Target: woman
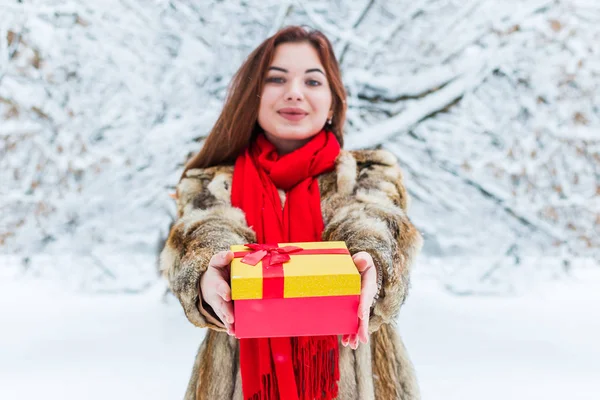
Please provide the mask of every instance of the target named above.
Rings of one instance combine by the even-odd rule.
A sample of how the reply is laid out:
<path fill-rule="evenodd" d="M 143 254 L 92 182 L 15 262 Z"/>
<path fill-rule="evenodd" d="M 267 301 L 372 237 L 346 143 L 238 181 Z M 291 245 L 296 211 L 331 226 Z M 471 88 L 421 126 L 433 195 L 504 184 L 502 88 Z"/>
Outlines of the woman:
<path fill-rule="evenodd" d="M 160 259 L 162 273 L 182 305 L 188 319 L 196 326 L 210 328 L 197 354 L 185 399 L 360 399 L 417 399 L 419 394 L 411 363 L 393 324 L 407 293 L 410 268 L 422 245 L 421 237 L 406 215 L 408 199 L 395 158 L 386 151 L 341 151 L 346 108 L 345 95 L 338 64 L 329 41 L 318 31 L 308 32 L 299 27 L 287 27 L 266 40 L 250 55 L 234 77 L 222 112 L 201 150 L 187 165 L 177 188 L 178 219 L 173 226 Z M 239 341 L 234 337 L 235 323 L 229 283 L 230 245 L 252 243 L 319 241 L 345 241 L 362 278 L 358 335 L 340 337 L 284 338 L 286 349 L 317 343 L 336 357 L 338 368 L 318 376 L 294 357 L 277 356 L 273 339 L 248 339 Z"/>

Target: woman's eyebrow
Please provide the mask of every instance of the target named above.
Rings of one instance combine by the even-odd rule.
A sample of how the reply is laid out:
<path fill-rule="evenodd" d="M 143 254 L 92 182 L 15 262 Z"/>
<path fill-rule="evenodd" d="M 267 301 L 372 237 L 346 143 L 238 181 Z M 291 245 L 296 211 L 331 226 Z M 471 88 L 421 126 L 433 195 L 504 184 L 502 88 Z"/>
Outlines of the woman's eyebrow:
<path fill-rule="evenodd" d="M 306 73 L 315 72 L 319 72 L 324 75 L 326 74 L 320 69 L 318 68 L 314 68 L 312 69 L 308 69 L 304 72 Z"/>
<path fill-rule="evenodd" d="M 319 68 L 311 68 L 313 69 L 308 69 L 304 72 L 306 73 L 315 72 L 319 72 L 324 75 L 326 74 Z M 278 67 L 274 66 L 269 67 L 269 70 L 277 70 L 286 73 L 290 72 L 289 71 L 283 68 Z"/>

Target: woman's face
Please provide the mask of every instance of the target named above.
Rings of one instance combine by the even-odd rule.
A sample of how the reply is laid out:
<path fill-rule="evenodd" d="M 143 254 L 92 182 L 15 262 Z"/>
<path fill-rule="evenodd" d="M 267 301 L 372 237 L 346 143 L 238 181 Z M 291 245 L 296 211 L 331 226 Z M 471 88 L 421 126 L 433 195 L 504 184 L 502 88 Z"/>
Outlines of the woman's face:
<path fill-rule="evenodd" d="M 332 117 L 332 95 L 324 68 L 315 49 L 308 43 L 284 43 L 276 47 L 274 57 L 268 71 L 261 97 L 258 116 L 258 123 L 263 129 L 267 138 L 283 154 L 293 151 L 306 143 L 324 127 L 327 119 Z"/>

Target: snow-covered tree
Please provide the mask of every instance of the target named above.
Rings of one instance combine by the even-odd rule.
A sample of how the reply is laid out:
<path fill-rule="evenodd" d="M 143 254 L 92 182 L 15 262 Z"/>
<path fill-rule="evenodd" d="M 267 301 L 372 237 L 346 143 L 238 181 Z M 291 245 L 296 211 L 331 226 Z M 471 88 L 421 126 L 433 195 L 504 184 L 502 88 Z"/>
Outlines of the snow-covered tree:
<path fill-rule="evenodd" d="M 380 147 L 393 151 L 400 160 L 412 198 L 412 218 L 426 238 L 425 253 L 439 278 L 454 292 L 468 293 L 504 291 L 529 278 L 538 279 L 567 273 L 573 264 L 586 259 L 596 266 L 600 261 L 600 3 L 589 0 L 456 0 L 272 1 L 110 0 L 100 1 L 0 1 L 0 250 L 21 258 L 26 273 L 55 277 L 88 290 L 141 290 L 156 278 L 155 259 L 175 210 L 169 195 L 187 158 L 198 151 L 220 109 L 232 74 L 255 46 L 284 25 L 299 24 L 322 30 L 334 44 L 348 92 L 347 148 Z"/>

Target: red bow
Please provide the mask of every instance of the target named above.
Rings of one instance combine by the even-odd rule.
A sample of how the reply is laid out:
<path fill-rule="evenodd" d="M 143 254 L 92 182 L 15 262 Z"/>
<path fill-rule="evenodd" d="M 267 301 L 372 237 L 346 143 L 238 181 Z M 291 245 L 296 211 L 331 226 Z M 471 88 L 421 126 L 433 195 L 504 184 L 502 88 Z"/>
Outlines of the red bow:
<path fill-rule="evenodd" d="M 291 259 L 290 254 L 294 253 L 300 255 L 335 254 L 350 254 L 346 248 L 334 249 L 306 249 L 296 246 L 289 246 L 279 247 L 275 244 L 245 244 L 251 251 L 244 251 L 234 252 L 234 258 L 242 258 L 241 262 L 250 265 L 255 266 L 262 260 L 263 280 L 263 299 L 276 298 L 284 298 L 284 273 L 283 264 Z"/>
<path fill-rule="evenodd" d="M 266 263 L 266 268 L 275 265 L 280 265 L 290 260 L 291 258 L 289 254 L 304 250 L 300 247 L 296 246 L 290 246 L 278 247 L 278 245 L 266 244 L 245 244 L 245 246 L 252 249 L 253 251 L 248 253 L 242 258 L 241 262 L 250 265 L 254 266 L 266 257 L 263 264 Z"/>

